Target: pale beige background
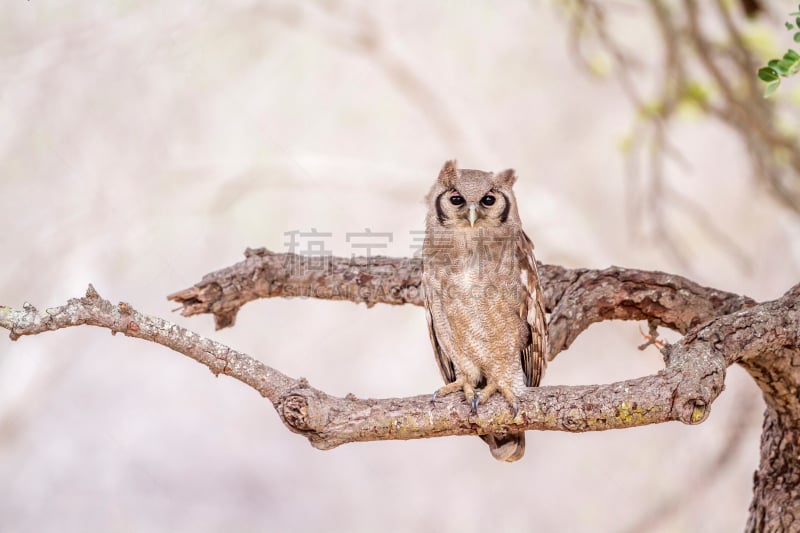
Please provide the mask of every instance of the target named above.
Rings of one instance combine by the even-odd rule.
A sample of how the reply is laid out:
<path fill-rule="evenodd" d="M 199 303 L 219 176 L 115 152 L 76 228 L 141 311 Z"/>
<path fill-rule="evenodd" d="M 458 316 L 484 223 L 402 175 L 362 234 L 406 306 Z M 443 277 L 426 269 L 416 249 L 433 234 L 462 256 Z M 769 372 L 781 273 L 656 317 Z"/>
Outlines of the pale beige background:
<path fill-rule="evenodd" d="M 684 273 L 703 283 L 764 299 L 775 297 L 799 279 L 797 222 L 752 184 L 740 141 L 721 128 L 687 116 L 673 138 L 692 165 L 687 172 L 668 167 L 672 186 L 701 201 L 714 221 L 746 251 L 751 265 L 745 270 L 680 213 L 671 211 L 671 231 L 690 253 L 690 266 L 680 267 L 656 239 L 634 238 L 626 226 L 651 223 L 626 216 L 624 161 L 618 147 L 635 118 L 614 82 L 590 79 L 568 56 L 563 20 L 549 1 L 312 3 L 151 1 L 63 2 L 7 2 L 0 17 L 0 304 L 54 306 L 82 293 L 91 281 L 105 298 L 125 301 L 237 348 L 333 394 L 384 397 L 430 393 L 440 383 L 420 309 L 295 300 L 259 301 L 243 308 L 235 328 L 215 333 L 210 317 L 181 318 L 164 295 L 192 284 L 207 272 L 236 262 L 247 245 L 284 249 L 285 231 L 317 229 L 334 233 L 325 244 L 338 255 L 353 253 L 344 233 L 368 228 L 395 233 L 387 253 L 404 256 L 425 215 L 422 199 L 445 158 L 457 157 L 464 167 L 518 169 L 521 215 L 543 261 L 575 266 L 622 265 Z M 321 453 L 284 428 L 270 405 L 250 389 L 158 346 L 87 327 L 11 342 L 0 338 L 0 532 L 169 531 L 621 531 L 652 507 L 682 491 L 690 496 L 682 510 L 654 529 L 663 532 L 734 531 L 744 527 L 757 454 L 761 404 L 742 412 L 738 395 L 758 395 L 752 383 L 735 367 L 709 421 L 698 428 L 675 424 L 596 434 L 530 433 L 525 460 L 513 465 L 497 464 L 477 437 L 359 444 Z M 637 323 L 609 323 L 593 327 L 551 366 L 544 384 L 604 383 L 656 371 L 661 364 L 657 350 L 640 351 Z M 739 419 L 750 428 L 730 467 L 704 491 L 698 478 L 722 447 L 730 424 Z M 650 34 L 633 1 L 629 17 L 619 29 L 634 47 L 648 50 Z"/>

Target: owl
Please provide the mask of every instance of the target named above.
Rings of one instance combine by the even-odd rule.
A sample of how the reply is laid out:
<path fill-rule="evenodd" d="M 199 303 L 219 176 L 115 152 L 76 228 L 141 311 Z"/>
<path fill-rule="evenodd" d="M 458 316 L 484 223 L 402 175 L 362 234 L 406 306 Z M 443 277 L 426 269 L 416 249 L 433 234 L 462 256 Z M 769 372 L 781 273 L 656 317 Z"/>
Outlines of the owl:
<path fill-rule="evenodd" d="M 424 301 L 430 338 L 437 363 L 446 385 L 436 391 L 432 399 L 462 390 L 473 412 L 495 392 L 502 394 L 516 416 L 518 408 L 517 399 L 526 387 L 538 386 L 544 372 L 547 343 L 545 313 L 532 243 L 522 229 L 515 197 L 512 188 L 517 175 L 510 169 L 495 173 L 457 168 L 455 161 L 447 161 L 427 197 L 426 233 L 422 251 Z M 483 436 L 496 460 L 511 462 L 523 457 L 525 445 L 524 432 Z"/>

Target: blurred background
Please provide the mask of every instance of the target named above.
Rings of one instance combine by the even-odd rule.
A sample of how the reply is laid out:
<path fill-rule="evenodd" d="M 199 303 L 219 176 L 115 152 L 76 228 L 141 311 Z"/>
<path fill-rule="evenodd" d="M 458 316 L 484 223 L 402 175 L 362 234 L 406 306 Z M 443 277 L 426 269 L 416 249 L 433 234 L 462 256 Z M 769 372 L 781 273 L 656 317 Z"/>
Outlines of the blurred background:
<path fill-rule="evenodd" d="M 0 18 L 0 305 L 50 307 L 82 294 L 91 281 L 102 296 L 170 320 L 244 352 L 332 394 L 365 397 L 409 396 L 430 392 L 441 385 L 421 309 L 296 299 L 251 302 L 241 310 L 235 328 L 214 332 L 212 317 L 182 318 L 165 296 L 199 281 L 204 274 L 240 261 L 247 246 L 286 251 L 289 231 L 325 232 L 324 248 L 336 255 L 362 254 L 346 234 L 368 230 L 393 234 L 379 254 L 410 256 L 426 210 L 422 200 L 445 159 L 457 158 L 461 167 L 493 170 L 514 167 L 522 219 L 542 261 L 576 267 L 623 266 L 667 271 L 760 300 L 777 298 L 800 278 L 800 235 L 796 212 L 753 167 L 753 144 L 711 109 L 724 92 L 698 81 L 699 92 L 665 107 L 659 97 L 671 83 L 660 66 L 668 48 L 651 9 L 641 2 L 609 2 L 602 12 L 591 2 L 255 2 L 144 1 L 64 2 L 34 0 L 6 5 Z M 322 453 L 285 428 L 269 403 L 247 387 L 154 344 L 83 326 L 0 344 L 0 532 L 91 531 L 483 531 L 487 530 L 717 532 L 743 529 L 757 461 L 762 403 L 756 387 L 742 370 L 734 367 L 707 423 L 694 427 L 672 424 L 600 433 L 529 433 L 526 457 L 516 464 L 498 464 L 477 437 L 353 444 Z M 604 383 L 656 372 L 663 364 L 656 348 L 638 352 L 640 323 L 595 324 L 549 366 L 544 385 Z M 764 55 L 790 44 L 779 12 L 746 21 L 735 3 L 725 3 L 738 28 Z M 697 14 L 717 47 L 726 40 L 718 11 Z M 655 2 L 683 25 L 682 2 Z M 799 99 L 789 81 L 776 96 L 787 105 Z M 689 78 L 704 80 L 705 69 L 689 65 Z"/>

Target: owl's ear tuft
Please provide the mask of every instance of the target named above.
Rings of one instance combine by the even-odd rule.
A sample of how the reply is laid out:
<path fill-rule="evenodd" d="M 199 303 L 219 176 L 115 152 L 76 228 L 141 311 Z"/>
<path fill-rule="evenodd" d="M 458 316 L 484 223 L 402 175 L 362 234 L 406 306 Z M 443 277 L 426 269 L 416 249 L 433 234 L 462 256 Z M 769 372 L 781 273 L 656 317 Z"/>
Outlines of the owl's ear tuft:
<path fill-rule="evenodd" d="M 438 181 L 442 186 L 449 189 L 455 187 L 458 175 L 457 164 L 455 160 L 449 160 L 444 165 L 439 174 Z"/>
<path fill-rule="evenodd" d="M 495 180 L 498 185 L 510 187 L 516 182 L 517 178 L 516 174 L 514 169 L 507 169 L 500 172 L 495 175 Z"/>

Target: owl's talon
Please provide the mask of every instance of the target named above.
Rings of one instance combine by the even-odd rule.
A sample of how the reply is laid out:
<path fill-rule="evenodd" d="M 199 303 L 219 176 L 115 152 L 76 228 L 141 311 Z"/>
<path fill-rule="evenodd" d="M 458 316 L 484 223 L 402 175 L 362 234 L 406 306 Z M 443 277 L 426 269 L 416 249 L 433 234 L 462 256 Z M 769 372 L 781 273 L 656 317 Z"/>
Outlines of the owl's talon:
<path fill-rule="evenodd" d="M 511 405 L 511 406 L 513 417 L 514 418 L 516 418 L 518 416 L 519 412 L 519 406 L 516 402 Z"/>
<path fill-rule="evenodd" d="M 435 403 L 436 400 L 439 393 L 439 389 L 437 389 L 432 395 L 430 401 L 431 403 Z"/>
<path fill-rule="evenodd" d="M 476 415 L 477 413 L 477 408 L 480 402 L 480 397 L 478 393 L 475 393 L 472 398 L 470 405 L 471 405 L 471 414 Z"/>

